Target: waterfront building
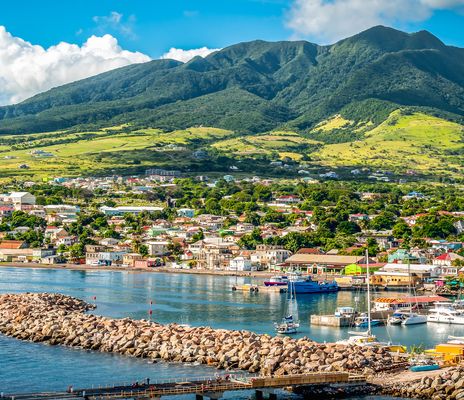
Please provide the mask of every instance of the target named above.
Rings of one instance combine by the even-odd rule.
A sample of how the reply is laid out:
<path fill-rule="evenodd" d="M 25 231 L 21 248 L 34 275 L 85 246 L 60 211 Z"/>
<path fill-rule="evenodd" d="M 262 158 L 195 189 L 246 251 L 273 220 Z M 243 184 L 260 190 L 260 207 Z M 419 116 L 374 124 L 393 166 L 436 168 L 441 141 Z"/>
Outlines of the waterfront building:
<path fill-rule="evenodd" d="M 299 254 L 297 253 L 287 259 L 283 265 L 289 268 L 305 270 L 309 273 L 317 274 L 334 273 L 340 274 L 348 264 L 365 264 L 366 260 L 365 256 L 349 256 L 326 254 Z M 369 259 L 370 264 L 374 262 L 372 259 Z"/>

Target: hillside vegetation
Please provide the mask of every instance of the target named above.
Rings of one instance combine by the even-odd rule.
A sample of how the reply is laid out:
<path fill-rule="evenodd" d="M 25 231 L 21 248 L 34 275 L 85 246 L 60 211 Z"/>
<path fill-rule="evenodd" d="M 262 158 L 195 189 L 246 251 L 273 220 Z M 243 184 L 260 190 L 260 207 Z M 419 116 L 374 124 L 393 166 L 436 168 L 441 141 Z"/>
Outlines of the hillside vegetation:
<path fill-rule="evenodd" d="M 59 131 L 39 134 L 0 136 L 1 178 L 20 177 L 34 179 L 64 175 L 71 176 L 117 173 L 143 173 L 147 168 L 156 167 L 179 170 L 189 173 L 226 173 L 232 169 L 242 172 L 267 174 L 271 172 L 270 162 L 280 160 L 292 160 L 304 163 L 305 168 L 316 169 L 320 166 L 330 168 L 355 168 L 386 169 L 402 175 L 408 168 L 420 174 L 439 176 L 452 176 L 462 172 L 464 148 L 464 126 L 450 121 L 423 113 L 397 109 L 376 127 L 368 121 L 356 123 L 349 121 L 341 123 L 338 115 L 318 123 L 319 128 L 308 133 L 289 131 L 274 131 L 258 134 L 244 135 L 236 132 L 216 128 L 200 127 L 168 132 L 152 128 L 141 129 L 130 125 L 122 125 L 89 132 Z M 324 131 L 326 142 L 313 140 L 314 132 Z M 333 142 L 334 138 L 344 138 L 355 137 L 352 141 Z M 20 164 L 26 164 L 29 168 L 19 169 Z"/>
<path fill-rule="evenodd" d="M 303 41 L 270 42 L 258 41 L 236 44 L 203 58 L 197 57 L 186 63 L 170 60 L 158 60 L 126 67 L 50 90 L 18 104 L 0 108 L 0 133 L 9 134 L 53 131 L 78 126 L 85 130 L 129 123 L 142 128 L 150 127 L 170 131 L 196 126 L 212 126 L 244 134 L 265 132 L 283 129 L 306 133 L 311 132 L 314 140 L 335 143 L 345 142 L 357 136 L 337 135 L 327 141 L 323 137 L 329 130 L 346 128 L 346 122 L 355 127 L 361 122 L 376 125 L 385 120 L 390 113 L 400 107 L 413 107 L 434 112 L 442 117 L 460 121 L 464 113 L 464 50 L 446 45 L 426 31 L 410 34 L 379 26 L 329 46 L 321 46 Z"/>

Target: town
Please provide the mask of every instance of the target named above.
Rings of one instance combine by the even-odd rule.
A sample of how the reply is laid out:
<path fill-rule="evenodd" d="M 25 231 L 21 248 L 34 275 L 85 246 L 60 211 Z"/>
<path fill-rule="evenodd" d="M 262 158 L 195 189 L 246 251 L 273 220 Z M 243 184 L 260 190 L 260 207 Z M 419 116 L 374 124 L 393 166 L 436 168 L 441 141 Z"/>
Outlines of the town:
<path fill-rule="evenodd" d="M 233 274 L 276 274 L 280 272 L 297 271 L 320 277 L 333 276 L 343 288 L 365 283 L 366 261 L 370 263 L 372 284 L 384 288 L 404 288 L 411 284 L 419 287 L 433 283 L 438 291 L 460 287 L 460 277 L 464 272 L 464 203 L 460 198 L 458 189 L 452 186 L 439 185 L 423 187 L 383 183 L 322 182 L 299 180 L 268 179 L 256 177 L 235 178 L 229 175 L 214 180 L 204 176 L 188 178 L 180 177 L 173 171 L 149 170 L 146 175 L 129 177 L 57 178 L 45 183 L 29 182 L 5 185 L 0 196 L 0 260 L 10 265 L 35 265 L 175 271 Z M 367 248 L 370 260 L 364 256 Z"/>

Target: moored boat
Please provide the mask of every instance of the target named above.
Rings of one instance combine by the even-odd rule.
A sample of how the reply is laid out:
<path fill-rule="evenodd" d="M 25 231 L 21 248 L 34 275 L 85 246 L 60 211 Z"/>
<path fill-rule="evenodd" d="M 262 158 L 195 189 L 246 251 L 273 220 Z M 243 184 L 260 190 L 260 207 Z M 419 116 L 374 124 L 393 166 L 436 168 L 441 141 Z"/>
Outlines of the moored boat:
<path fill-rule="evenodd" d="M 431 371 L 440 369 L 440 367 L 438 364 L 434 363 L 435 364 L 414 365 L 410 367 L 410 371 L 414 372 L 418 372 Z"/>
<path fill-rule="evenodd" d="M 272 276 L 268 281 L 264 281 L 264 285 L 267 286 L 287 286 L 289 280 L 287 276 L 281 275 L 275 275 L 277 276 Z"/>
<path fill-rule="evenodd" d="M 402 326 L 422 324 L 427 322 L 427 316 L 419 314 L 412 312 L 400 311 L 402 312 L 397 312 L 392 315 L 388 318 L 388 324 L 391 325 L 404 325 Z"/>
<path fill-rule="evenodd" d="M 321 282 L 315 281 L 309 276 L 302 278 L 298 279 L 292 282 L 296 294 L 309 294 L 326 293 L 330 293 L 337 292 L 339 289 L 337 282 L 333 281 L 327 281 Z"/>
<path fill-rule="evenodd" d="M 461 310 L 457 310 L 449 303 L 436 303 L 435 307 L 429 311 L 427 318 L 427 322 L 444 323 L 451 324 L 464 325 L 464 314 Z"/>

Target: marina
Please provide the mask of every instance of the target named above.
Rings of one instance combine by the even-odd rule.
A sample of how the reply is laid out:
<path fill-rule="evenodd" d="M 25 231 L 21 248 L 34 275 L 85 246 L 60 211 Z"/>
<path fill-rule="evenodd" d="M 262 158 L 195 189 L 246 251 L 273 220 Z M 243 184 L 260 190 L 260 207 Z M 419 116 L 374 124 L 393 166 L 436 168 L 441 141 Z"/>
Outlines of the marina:
<path fill-rule="evenodd" d="M 153 319 L 165 323 L 176 321 L 194 326 L 205 325 L 205 311 L 208 316 L 208 325 L 218 328 L 233 329 L 246 329 L 260 333 L 275 334 L 272 321 L 278 321 L 285 313 L 286 302 L 284 294 L 260 292 L 256 293 L 231 291 L 236 278 L 174 274 L 157 274 L 96 271 L 77 271 L 34 269 L 0 268 L 0 292 L 62 292 L 97 303 L 97 314 L 119 318 L 130 317 L 141 319 L 149 317 L 150 300 L 153 300 Z M 7 363 L 0 378 L 1 387 L 11 388 L 10 392 L 23 392 L 23 376 L 29 377 L 28 386 L 31 390 L 43 390 L 64 389 L 69 385 L 76 387 L 87 387 L 89 382 L 98 385 L 104 382 L 133 380 L 170 375 L 191 375 L 192 371 L 204 376 L 210 374 L 208 367 L 160 363 L 148 365 L 146 361 L 114 355 L 90 353 L 61 347 L 53 347 L 20 341 L 0 336 L 0 356 Z M 306 336 L 320 342 L 333 342 L 346 338 L 349 327 L 335 328 L 311 325 L 308 317 L 314 314 L 327 315 L 334 312 L 337 308 L 355 304 L 355 293 L 340 291 L 336 293 L 316 295 L 301 295 L 297 297 L 300 325 L 296 338 Z M 407 345 L 423 344 L 429 349 L 441 342 L 446 343 L 449 335 L 462 336 L 464 332 L 461 327 L 442 324 L 427 324 L 423 326 L 399 327 L 372 327 L 379 339 Z M 240 276 L 238 283 L 260 285 L 260 280 Z M 95 368 L 82 368 L 90 362 Z M 116 362 L 119 368 L 114 372 L 112 367 Z M 360 307 L 365 307 L 363 299 L 360 299 Z M 56 368 L 56 359 L 60 360 Z M 42 373 L 46 368 L 47 374 Z"/>

